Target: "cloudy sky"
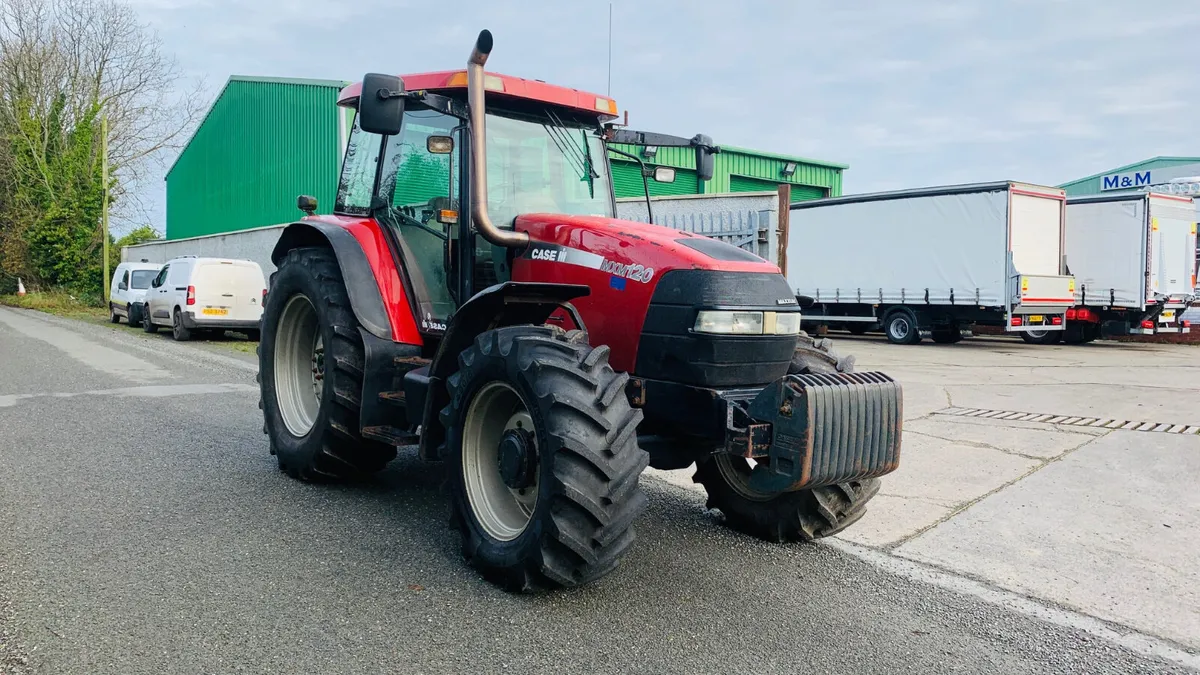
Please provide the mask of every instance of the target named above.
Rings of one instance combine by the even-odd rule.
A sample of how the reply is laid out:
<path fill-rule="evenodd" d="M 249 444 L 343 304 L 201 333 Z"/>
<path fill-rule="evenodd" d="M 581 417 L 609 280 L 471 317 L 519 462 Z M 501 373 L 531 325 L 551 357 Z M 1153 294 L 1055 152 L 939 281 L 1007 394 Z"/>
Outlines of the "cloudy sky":
<path fill-rule="evenodd" d="M 821 2 L 806 0 L 613 0 L 611 94 L 636 128 L 690 135 L 702 131 L 721 143 L 847 163 L 846 193 L 1009 178 L 1052 185 L 1156 155 L 1200 155 L 1200 83 L 1196 45 L 1200 43 L 1200 2 L 1155 3 L 1139 10 L 1130 0 L 932 0 Z M 602 93 L 608 89 L 608 3 L 567 0 L 484 1 L 466 0 L 131 0 L 143 18 L 156 29 L 189 78 L 202 78 L 213 95 L 231 74 L 353 79 L 368 71 L 415 72 L 461 67 L 479 28 L 491 28 L 496 40 L 489 69 Z M 161 202 L 162 183 L 147 188 L 150 202 Z"/>

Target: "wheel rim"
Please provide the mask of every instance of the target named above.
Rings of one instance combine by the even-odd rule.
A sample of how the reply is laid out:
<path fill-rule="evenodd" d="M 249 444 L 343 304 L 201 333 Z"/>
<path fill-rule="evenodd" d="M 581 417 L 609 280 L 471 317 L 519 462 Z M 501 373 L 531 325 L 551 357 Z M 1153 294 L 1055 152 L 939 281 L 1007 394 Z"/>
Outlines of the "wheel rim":
<path fill-rule="evenodd" d="M 309 433 L 315 424 L 321 404 L 325 374 L 324 349 L 316 312 L 312 304 L 306 296 L 297 294 L 288 300 L 280 316 L 275 339 L 274 370 L 276 395 L 281 416 L 289 432 L 297 438 Z"/>
<path fill-rule="evenodd" d="M 474 397 L 466 413 L 462 437 L 462 470 L 468 500 L 477 520 L 489 536 L 501 541 L 510 541 L 518 537 L 528 526 L 537 503 L 540 483 L 535 440 L 532 446 L 532 473 L 528 484 L 518 488 L 510 487 L 500 472 L 501 442 L 509 431 L 519 431 L 536 440 L 536 429 L 527 408 L 515 390 L 506 383 L 495 381 L 483 386 Z"/>
<path fill-rule="evenodd" d="M 911 327 L 907 317 L 900 316 L 892 320 L 889 325 L 889 332 L 894 339 L 899 340 L 903 340 L 908 338 L 911 331 Z"/>
<path fill-rule="evenodd" d="M 714 456 L 713 459 L 719 472 L 732 490 L 745 499 L 760 502 L 768 501 L 779 495 L 773 493 L 766 493 L 750 488 L 749 479 L 754 467 L 753 461 L 742 457 L 736 457 L 729 454 L 722 453 Z"/>
<path fill-rule="evenodd" d="M 1049 331 L 1047 330 L 1029 330 L 1025 332 L 1033 339 L 1044 339 L 1048 335 Z"/>

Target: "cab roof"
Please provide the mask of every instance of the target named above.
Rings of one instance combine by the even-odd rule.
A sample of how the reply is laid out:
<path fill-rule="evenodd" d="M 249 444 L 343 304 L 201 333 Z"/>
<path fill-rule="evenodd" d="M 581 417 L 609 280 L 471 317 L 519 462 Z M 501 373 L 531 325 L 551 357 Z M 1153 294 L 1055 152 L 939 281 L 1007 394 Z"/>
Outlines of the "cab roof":
<path fill-rule="evenodd" d="M 575 89 L 550 84 L 537 80 L 531 80 L 490 72 L 486 72 L 484 86 L 489 95 L 542 102 L 596 115 L 603 122 L 617 117 L 617 104 L 610 98 Z M 414 74 L 401 76 L 406 91 L 427 90 L 436 93 L 449 94 L 457 90 L 465 90 L 467 86 L 467 75 L 465 69 Z M 362 83 L 357 82 L 344 88 L 339 94 L 338 105 L 345 107 L 356 107 L 361 93 Z"/>

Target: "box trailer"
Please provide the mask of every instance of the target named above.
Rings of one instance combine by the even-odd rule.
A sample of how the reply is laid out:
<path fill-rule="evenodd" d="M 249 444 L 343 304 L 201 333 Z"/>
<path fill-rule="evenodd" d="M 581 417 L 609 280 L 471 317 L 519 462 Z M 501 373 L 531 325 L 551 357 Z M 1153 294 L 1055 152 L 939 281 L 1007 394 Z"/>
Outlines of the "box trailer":
<path fill-rule="evenodd" d="M 1052 343 L 1062 339 L 1070 343 L 1089 342 L 1104 335 L 1190 333 L 1190 324 L 1182 316 L 1196 296 L 1196 205 L 1191 197 L 1146 192 L 1109 195 L 1073 196 L 1066 201 L 1065 266 L 1076 279 L 1075 306 L 1067 311 L 1065 330 L 1058 333 L 1031 331 L 1024 336 L 1028 342 Z"/>
<path fill-rule="evenodd" d="M 915 344 L 927 335 L 940 343 L 957 342 L 972 324 L 1002 326 L 1009 332 L 1022 332 L 1031 326 L 1050 331 L 1062 331 L 1067 309 L 1074 305 L 1074 281 L 1063 269 L 1064 191 L 1056 188 L 1006 181 L 837 197 L 794 204 L 790 208 L 784 270 L 802 304 L 812 303 L 804 315 L 805 325 L 843 328 L 855 333 L 881 329 L 893 344 Z"/>

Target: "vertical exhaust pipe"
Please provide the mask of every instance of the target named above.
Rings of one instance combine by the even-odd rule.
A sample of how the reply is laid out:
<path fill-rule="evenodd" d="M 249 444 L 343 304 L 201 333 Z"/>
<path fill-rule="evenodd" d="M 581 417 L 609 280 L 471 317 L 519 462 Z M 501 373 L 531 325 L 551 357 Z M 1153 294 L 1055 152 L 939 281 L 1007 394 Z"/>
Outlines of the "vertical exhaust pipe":
<path fill-rule="evenodd" d="M 497 246 L 518 247 L 526 245 L 529 240 L 528 233 L 498 229 L 489 218 L 487 203 L 487 182 L 486 133 L 484 95 L 485 65 L 493 45 L 491 32 L 485 29 L 479 35 L 467 63 L 468 91 L 468 101 L 470 120 L 472 160 L 470 169 L 472 202 L 471 214 L 478 232 L 487 241 Z"/>

